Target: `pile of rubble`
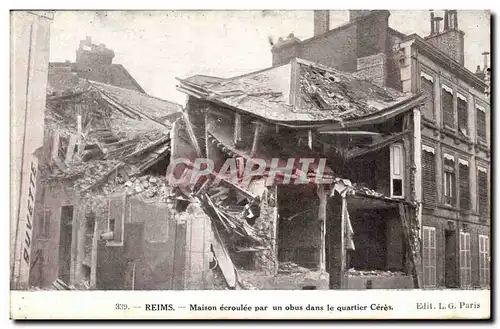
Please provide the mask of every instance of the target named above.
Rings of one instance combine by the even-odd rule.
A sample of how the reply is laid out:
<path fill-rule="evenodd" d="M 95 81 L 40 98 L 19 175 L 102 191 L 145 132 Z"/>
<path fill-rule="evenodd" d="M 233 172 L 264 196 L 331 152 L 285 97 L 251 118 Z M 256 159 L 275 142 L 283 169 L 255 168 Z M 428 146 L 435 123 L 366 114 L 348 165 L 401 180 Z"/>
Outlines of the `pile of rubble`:
<path fill-rule="evenodd" d="M 68 285 L 60 279 L 55 279 L 50 286 L 41 287 L 35 286 L 30 287 L 28 291 L 41 291 L 62 290 L 90 290 L 90 285 L 88 281 L 82 280 L 79 284 L 73 285 Z"/>
<path fill-rule="evenodd" d="M 360 183 L 354 183 L 353 186 L 355 193 L 359 194 L 381 198 L 385 197 L 385 195 L 369 188 L 364 184 Z"/>
<path fill-rule="evenodd" d="M 394 271 L 370 270 L 357 270 L 353 268 L 352 268 L 347 271 L 347 274 L 350 276 L 366 277 L 367 276 L 388 277 L 406 276 L 407 275 L 403 272 L 399 271 Z"/>
<path fill-rule="evenodd" d="M 303 267 L 302 267 L 292 262 L 285 262 L 279 264 L 278 273 L 284 274 L 301 273 L 305 273 L 311 270 L 308 269 Z"/>
<path fill-rule="evenodd" d="M 123 188 L 129 194 L 139 194 L 149 199 L 154 198 L 159 198 L 163 203 L 171 196 L 172 192 L 172 187 L 168 185 L 166 177 L 162 176 L 144 175 L 137 177 L 131 177 L 128 181 L 123 181 L 123 179 L 119 179 L 118 183 L 122 183 L 122 186 L 118 188 Z"/>
<path fill-rule="evenodd" d="M 77 163 L 68 167 L 66 171 L 61 173 L 55 174 L 50 178 L 64 180 L 75 180 L 73 182 L 75 190 L 86 190 L 107 177 L 104 176 L 108 175 L 122 163 L 116 160 L 95 160 L 93 161 Z"/>

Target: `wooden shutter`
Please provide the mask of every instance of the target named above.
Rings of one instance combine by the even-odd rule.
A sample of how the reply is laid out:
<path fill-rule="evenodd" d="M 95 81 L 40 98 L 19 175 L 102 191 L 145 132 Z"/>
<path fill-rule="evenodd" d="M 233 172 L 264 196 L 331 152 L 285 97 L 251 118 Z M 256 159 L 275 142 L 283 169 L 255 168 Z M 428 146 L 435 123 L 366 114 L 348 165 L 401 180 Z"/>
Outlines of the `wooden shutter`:
<path fill-rule="evenodd" d="M 460 276 L 461 286 L 466 287 L 471 285 L 471 267 L 470 244 L 470 234 L 462 232 L 460 234 Z"/>
<path fill-rule="evenodd" d="M 479 265 L 480 279 L 480 283 L 481 285 L 485 285 L 489 284 L 489 240 L 488 236 L 480 235 L 479 236 Z"/>
<path fill-rule="evenodd" d="M 423 258 L 424 280 L 424 287 L 432 287 L 436 286 L 436 231 L 434 227 L 429 227 L 423 226 Z"/>
<path fill-rule="evenodd" d="M 434 149 L 426 147 L 422 149 L 422 164 L 423 168 L 422 177 L 423 184 L 422 188 L 423 194 L 423 199 L 424 203 L 436 203 L 436 167 Z"/>
<path fill-rule="evenodd" d="M 442 101 L 443 121 L 444 125 L 453 128 L 454 126 L 453 102 L 453 94 L 447 89 L 442 88 Z"/>
<path fill-rule="evenodd" d="M 478 141 L 480 141 L 486 143 L 486 112 L 481 109 L 477 108 L 476 110 L 477 122 L 477 135 Z"/>
<path fill-rule="evenodd" d="M 434 88 L 433 81 L 423 76 L 421 78 L 421 87 L 422 91 L 426 96 L 426 100 L 424 106 L 423 116 L 426 118 L 433 120 L 435 119 L 434 114 Z M 433 77 L 428 77 L 431 78 Z"/>
<path fill-rule="evenodd" d="M 488 181 L 488 177 L 487 172 L 483 171 L 484 170 L 478 170 L 478 194 L 479 198 L 478 207 L 479 213 L 483 216 L 488 216 L 489 210 Z"/>
<path fill-rule="evenodd" d="M 467 105 L 467 101 L 461 96 L 457 98 L 457 111 L 458 121 L 459 131 L 463 133 L 464 135 L 468 135 L 468 120 Z"/>
<path fill-rule="evenodd" d="M 464 210 L 470 210 L 470 198 L 469 175 L 469 168 L 468 163 L 461 160 L 459 163 L 459 196 L 460 208 Z"/>

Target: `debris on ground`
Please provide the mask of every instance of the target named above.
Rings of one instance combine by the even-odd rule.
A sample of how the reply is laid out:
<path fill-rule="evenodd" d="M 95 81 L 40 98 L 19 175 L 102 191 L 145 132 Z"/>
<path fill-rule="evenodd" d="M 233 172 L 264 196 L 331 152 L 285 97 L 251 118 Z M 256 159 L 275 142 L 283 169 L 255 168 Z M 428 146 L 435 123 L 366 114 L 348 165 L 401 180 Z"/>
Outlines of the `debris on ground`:
<path fill-rule="evenodd" d="M 307 287 L 314 287 L 318 290 L 327 290 L 329 286 L 329 274 L 325 271 L 308 269 L 299 267 L 299 270 L 305 269 L 305 272 L 283 273 L 279 273 L 275 275 L 270 275 L 260 271 L 238 269 L 238 274 L 241 278 L 242 286 L 245 290 L 248 285 L 258 290 L 302 290 Z"/>
<path fill-rule="evenodd" d="M 399 271 L 393 271 L 373 270 L 357 270 L 353 268 L 352 268 L 347 271 L 348 276 L 358 276 L 363 277 L 368 276 L 387 277 L 404 276 L 408 275 L 403 272 Z"/>
<path fill-rule="evenodd" d="M 288 274 L 297 273 L 305 273 L 311 271 L 311 270 L 300 266 L 292 262 L 285 262 L 279 264 L 278 273 Z"/>
<path fill-rule="evenodd" d="M 55 289 L 60 290 L 71 290 L 69 286 L 60 279 L 57 279 L 52 283 Z"/>

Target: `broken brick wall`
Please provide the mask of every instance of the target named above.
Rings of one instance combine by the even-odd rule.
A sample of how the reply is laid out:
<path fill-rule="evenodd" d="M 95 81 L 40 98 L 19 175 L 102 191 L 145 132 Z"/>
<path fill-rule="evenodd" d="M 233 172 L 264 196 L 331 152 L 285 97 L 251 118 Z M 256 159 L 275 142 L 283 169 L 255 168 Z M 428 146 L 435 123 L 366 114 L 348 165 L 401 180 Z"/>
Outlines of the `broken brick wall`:
<path fill-rule="evenodd" d="M 305 40 L 302 44 L 300 58 L 301 58 L 340 70 L 349 72 L 353 72 L 357 70 L 356 55 L 357 44 L 356 33 L 356 25 L 350 25 L 341 27 L 322 36 Z"/>
<path fill-rule="evenodd" d="M 386 65 L 387 73 L 386 86 L 394 89 L 402 92 L 401 74 L 400 63 L 401 59 L 400 54 L 398 48 L 403 36 L 394 30 L 389 29 L 389 33 L 388 38 L 389 47 L 386 60 Z"/>

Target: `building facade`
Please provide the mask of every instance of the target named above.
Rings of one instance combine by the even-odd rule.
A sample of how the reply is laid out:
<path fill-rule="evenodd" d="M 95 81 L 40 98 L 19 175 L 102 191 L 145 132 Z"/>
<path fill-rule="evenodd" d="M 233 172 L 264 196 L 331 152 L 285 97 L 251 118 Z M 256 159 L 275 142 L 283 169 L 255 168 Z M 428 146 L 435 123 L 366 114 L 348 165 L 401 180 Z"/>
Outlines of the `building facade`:
<path fill-rule="evenodd" d="M 293 59 L 287 63 L 228 79 L 200 76 L 180 79 L 179 90 L 189 95 L 186 112 L 192 131 L 192 159 L 206 158 L 213 160 L 216 177 L 222 176 L 227 179 L 219 183 L 230 187 L 229 192 L 221 192 L 211 184 L 204 190 L 191 181 L 192 194 L 205 193 L 210 207 L 216 209 L 211 213 L 213 230 L 231 236 L 236 234 L 231 226 L 244 225 L 245 230 L 236 233 L 242 237 L 234 241 L 227 237 L 219 243 L 227 247 L 226 259 L 216 257 L 228 282 L 235 282 L 233 266 L 245 279 L 262 289 L 349 289 L 378 288 L 407 289 L 421 286 L 420 260 L 418 235 L 420 224 L 419 206 L 416 202 L 421 172 L 413 169 L 420 156 L 420 107 L 425 97 L 400 92 L 357 78 L 352 74 L 300 59 Z M 302 266 L 309 275 L 309 282 L 295 282 L 281 272 L 283 266 L 290 263 Z M 225 176 L 228 166 L 232 161 L 240 173 L 237 180 Z M 300 177 L 300 171 L 312 180 L 305 183 L 294 184 Z M 279 164 L 281 174 L 273 176 L 273 163 Z M 250 174 L 246 168 L 262 167 L 263 171 Z M 304 168 L 299 164 L 305 160 L 311 161 L 311 166 Z M 244 209 L 252 207 L 258 205 L 249 215 Z M 237 217 L 228 224 L 229 213 Z M 256 237 L 263 237 L 259 244 L 255 242 Z M 195 164 L 192 171 L 200 170 Z M 320 170 L 322 159 L 324 168 Z"/>
<path fill-rule="evenodd" d="M 11 17 L 11 100 L 11 156 L 10 160 L 11 176 L 11 184 L 10 255 L 11 289 L 22 289 L 28 286 L 31 257 L 31 249 L 33 234 L 33 219 L 39 156 L 37 152 L 42 145 L 44 127 L 43 127 L 49 51 L 50 27 L 54 14 L 50 12 L 11 11 Z"/>
<path fill-rule="evenodd" d="M 406 35 L 391 28 L 388 23 L 390 12 L 386 10 L 351 10 L 349 23 L 330 30 L 328 11 L 317 11 L 314 17 L 315 37 L 302 41 L 292 36 L 285 40 L 281 39 L 272 49 L 274 66 L 296 57 L 312 60 L 343 70 L 353 72 L 380 85 L 388 86 L 409 94 L 422 93 L 428 97 L 422 110 L 421 131 L 421 158 L 416 165 L 422 170 L 421 193 L 415 200 L 421 202 L 422 224 L 422 258 L 423 286 L 430 288 L 440 287 L 463 288 L 489 286 L 490 241 L 491 139 L 490 126 L 489 71 L 486 58 L 484 66 L 474 73 L 464 67 L 464 33 L 458 27 L 458 12 L 454 10 L 445 10 L 442 17 L 432 11 L 430 33 L 425 39 L 415 34 Z"/>

